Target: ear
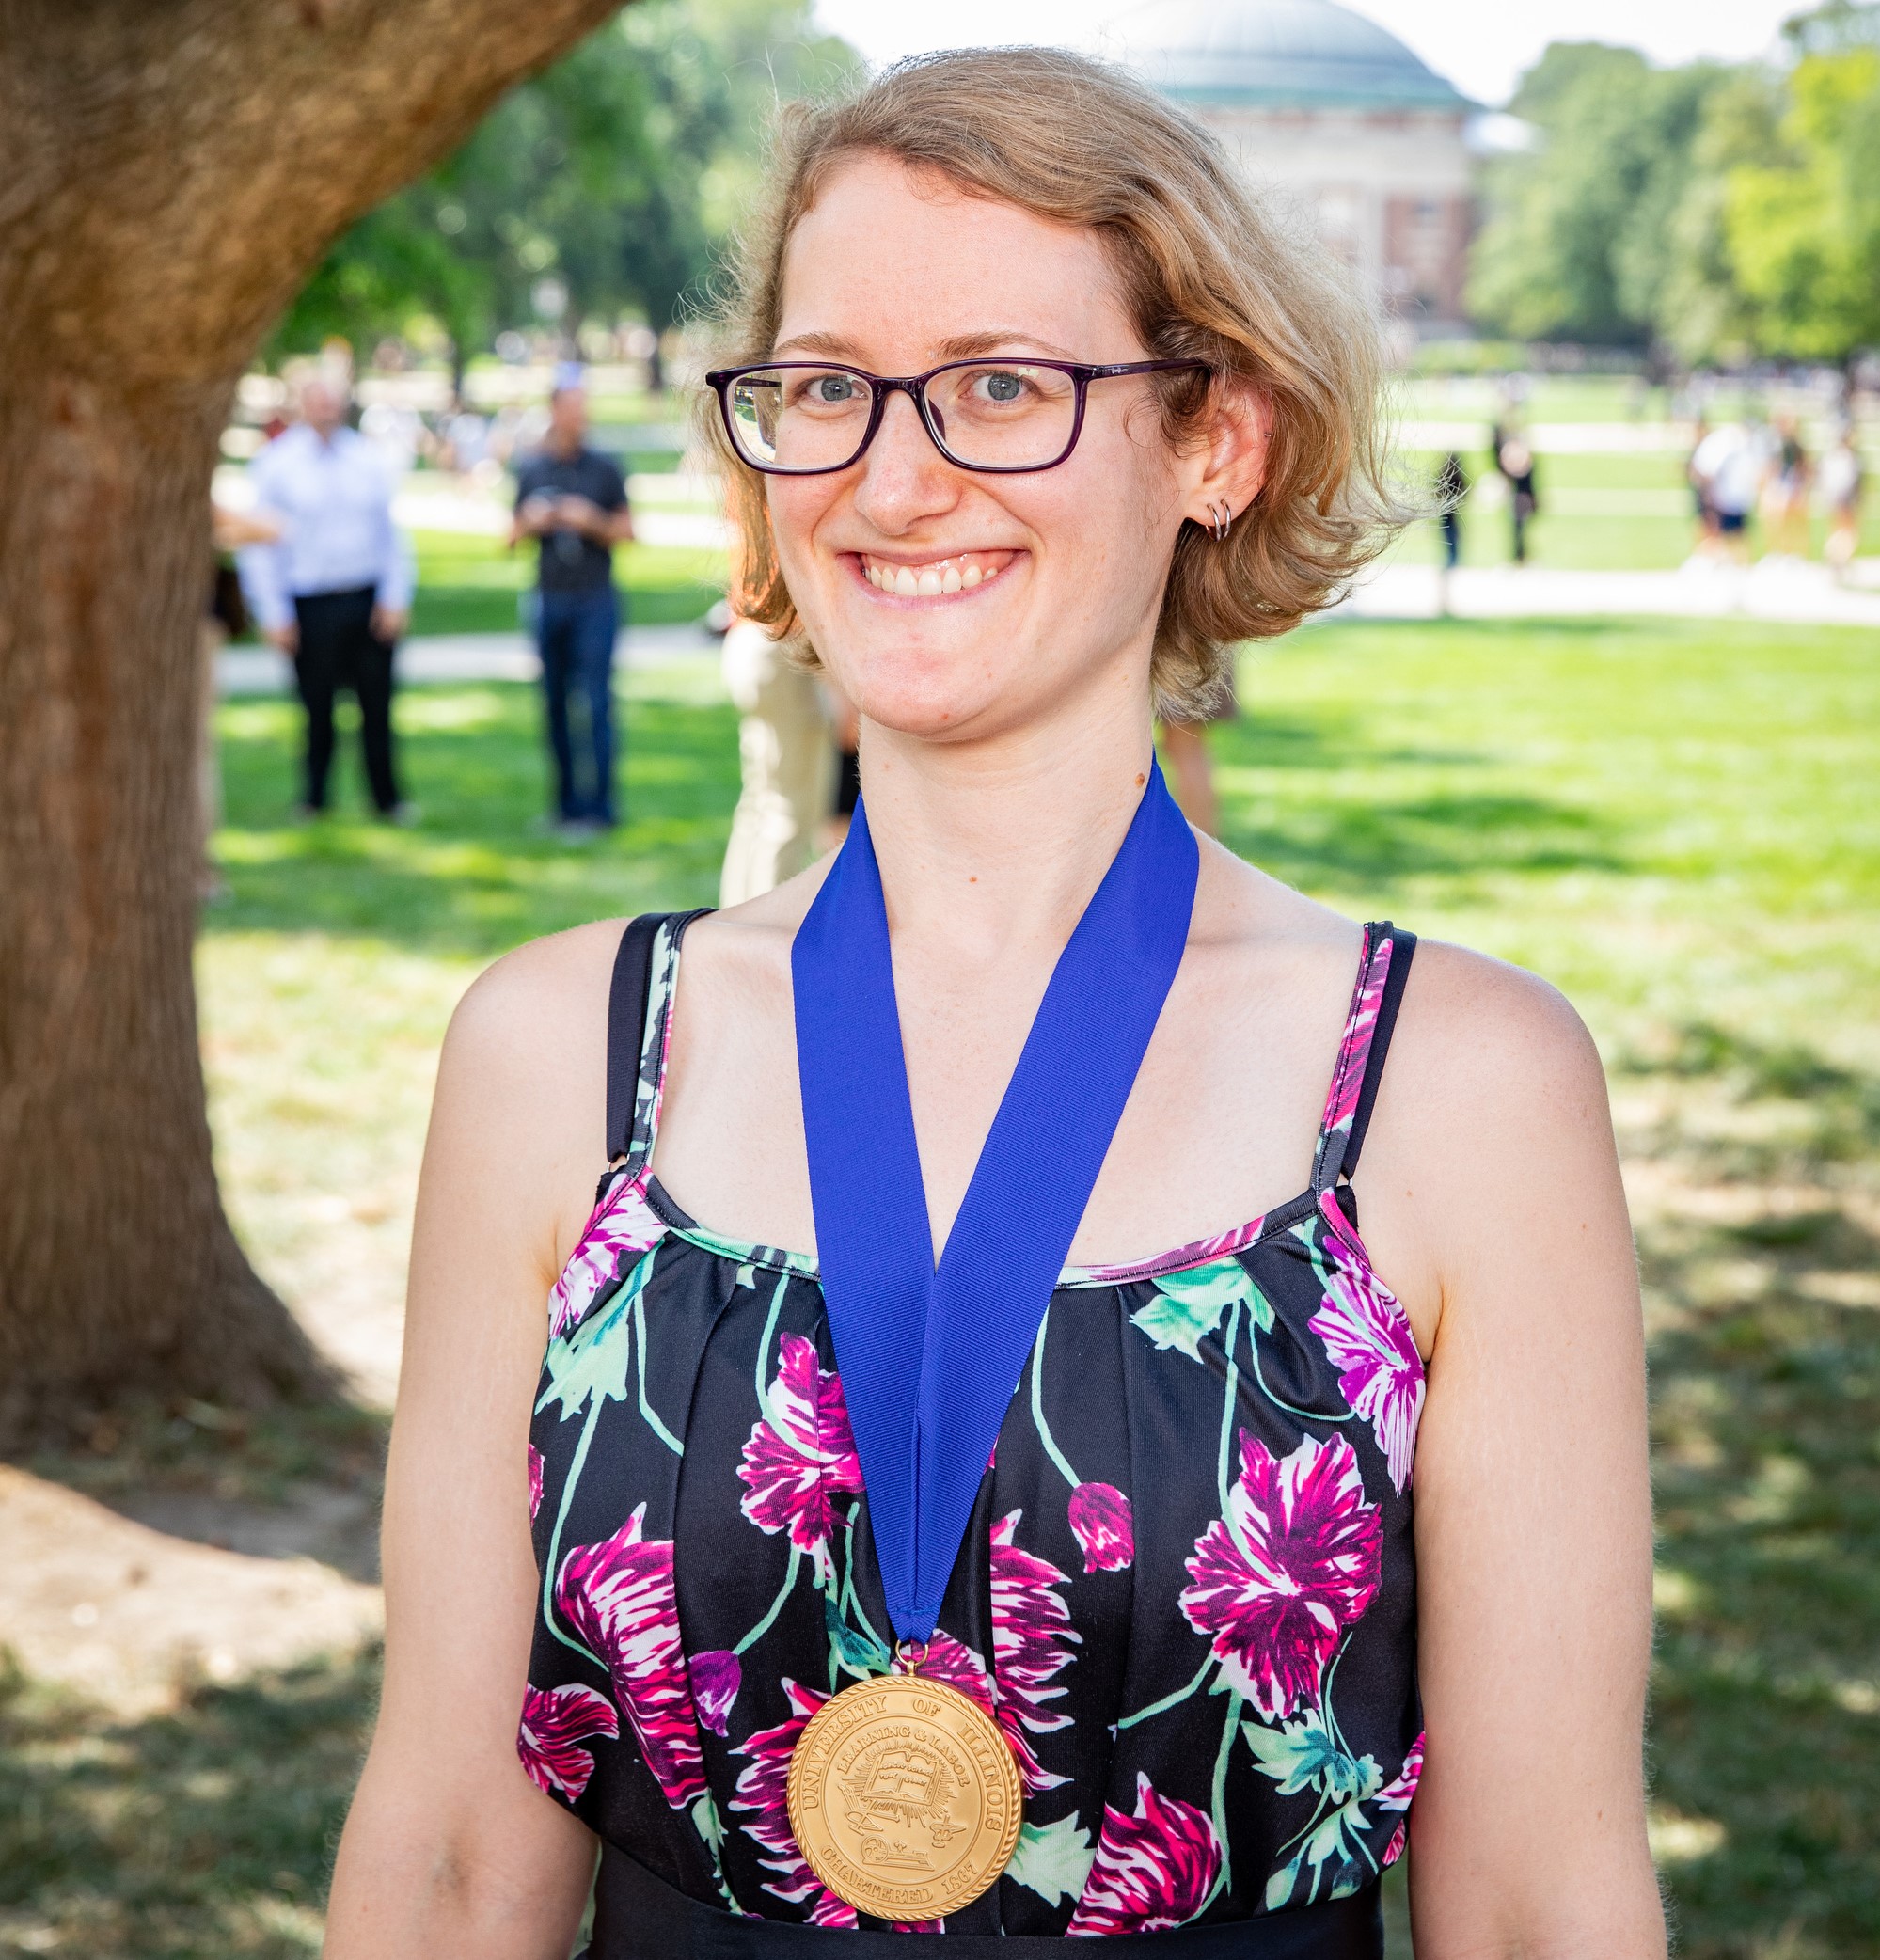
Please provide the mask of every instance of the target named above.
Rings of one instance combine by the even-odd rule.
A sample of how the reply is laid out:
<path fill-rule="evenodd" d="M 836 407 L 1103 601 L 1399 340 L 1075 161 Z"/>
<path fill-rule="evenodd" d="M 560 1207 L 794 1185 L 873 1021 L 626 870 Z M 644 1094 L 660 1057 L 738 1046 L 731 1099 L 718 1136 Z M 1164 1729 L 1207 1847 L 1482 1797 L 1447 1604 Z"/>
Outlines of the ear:
<path fill-rule="evenodd" d="M 1203 444 L 1193 454 L 1182 507 L 1184 515 L 1206 529 L 1213 523 L 1216 509 L 1224 509 L 1230 519 L 1245 511 L 1257 496 L 1265 478 L 1272 419 L 1272 397 L 1250 384 L 1240 383 L 1221 391 L 1204 435 Z"/>

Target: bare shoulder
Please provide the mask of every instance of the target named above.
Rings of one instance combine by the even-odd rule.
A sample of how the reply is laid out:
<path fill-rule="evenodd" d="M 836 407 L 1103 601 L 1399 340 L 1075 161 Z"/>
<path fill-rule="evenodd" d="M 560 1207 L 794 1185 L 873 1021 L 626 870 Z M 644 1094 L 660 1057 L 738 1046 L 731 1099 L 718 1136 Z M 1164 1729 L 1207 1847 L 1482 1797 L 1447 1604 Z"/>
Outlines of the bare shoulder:
<path fill-rule="evenodd" d="M 1544 1301 L 1552 1292 L 1536 1275 L 1572 1270 L 1610 1272 L 1615 1300 L 1629 1292 L 1632 1253 L 1603 1067 L 1588 1030 L 1557 988 L 1522 969 L 1445 942 L 1420 940 L 1404 992 L 1358 1176 L 1371 1254 L 1405 1302 L 1426 1354 L 1458 1303 Z"/>
<path fill-rule="evenodd" d="M 593 1045 L 597 1030 L 604 1033 L 611 968 L 626 921 L 618 919 L 592 923 L 527 943 L 498 959 L 471 984 L 453 1013 L 446 1044 L 446 1057 L 459 1065 L 531 1075 L 546 1066 L 599 1067 L 603 1059 Z"/>
<path fill-rule="evenodd" d="M 1416 1105 L 1437 1121 L 1466 1118 L 1475 1123 L 1500 1118 L 1531 1124 L 1537 1117 L 1596 1105 L 1604 1122 L 1604 1078 L 1597 1050 L 1581 1017 L 1556 988 L 1525 969 L 1442 940 L 1419 940 L 1395 1034 L 1388 1070 L 1402 1103 L 1414 1084 Z"/>
<path fill-rule="evenodd" d="M 791 949 L 796 933 L 835 858 L 831 852 L 803 871 L 762 895 L 698 919 L 687 930 L 685 941 L 685 983 L 689 1013 L 709 1012 L 700 1000 L 735 1000 L 746 1005 L 775 1004 L 779 990 L 788 993 Z"/>

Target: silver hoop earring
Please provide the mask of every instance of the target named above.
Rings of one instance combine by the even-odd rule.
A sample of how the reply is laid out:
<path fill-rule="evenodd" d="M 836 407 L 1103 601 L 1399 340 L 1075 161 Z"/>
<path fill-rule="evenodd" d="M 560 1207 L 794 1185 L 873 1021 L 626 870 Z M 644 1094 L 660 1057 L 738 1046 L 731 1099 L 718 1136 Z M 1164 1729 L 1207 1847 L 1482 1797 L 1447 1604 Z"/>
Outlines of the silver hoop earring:
<path fill-rule="evenodd" d="M 1206 506 L 1209 514 L 1211 536 L 1217 541 L 1225 540 L 1233 520 L 1231 506 L 1210 502 Z"/>

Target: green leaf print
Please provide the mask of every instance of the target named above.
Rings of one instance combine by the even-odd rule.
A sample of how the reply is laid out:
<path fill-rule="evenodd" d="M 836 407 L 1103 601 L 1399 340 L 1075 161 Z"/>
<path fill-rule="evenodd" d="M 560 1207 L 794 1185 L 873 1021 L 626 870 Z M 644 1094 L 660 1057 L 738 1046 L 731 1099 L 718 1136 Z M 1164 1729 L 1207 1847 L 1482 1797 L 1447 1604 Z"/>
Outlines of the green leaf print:
<path fill-rule="evenodd" d="M 1242 1725 L 1242 1733 L 1262 1772 L 1276 1780 L 1280 1795 L 1294 1795 L 1312 1788 L 1340 1804 L 1353 1798 L 1369 1798 L 1382 1785 L 1381 1770 L 1369 1755 L 1356 1761 L 1336 1746 L 1315 1713 L 1275 1730 L 1251 1721 Z"/>
<path fill-rule="evenodd" d="M 1301 1860 L 1297 1854 L 1286 1866 L 1270 1875 L 1265 1890 L 1265 1904 L 1269 1910 L 1275 1911 L 1287 1906 L 1297 1885 Z"/>
<path fill-rule="evenodd" d="M 1199 1363 L 1199 1342 L 1217 1328 L 1223 1314 L 1232 1304 L 1244 1303 L 1256 1325 L 1267 1330 L 1273 1324 L 1272 1308 L 1239 1260 L 1231 1257 L 1156 1278 L 1157 1296 L 1131 1316 L 1132 1322 L 1160 1349 L 1178 1349 Z"/>
<path fill-rule="evenodd" d="M 545 1363 L 549 1383 L 537 1404 L 538 1410 L 559 1401 L 563 1420 L 579 1415 L 591 1404 L 606 1399 L 624 1401 L 627 1399 L 631 1347 L 632 1308 L 641 1289 L 644 1270 L 653 1256 L 649 1253 L 613 1299 L 565 1336 L 549 1343 Z"/>
<path fill-rule="evenodd" d="M 1021 1826 L 1016 1849 L 1003 1873 L 1052 1905 L 1080 1898 L 1096 1855 L 1095 1841 L 1073 1815 L 1041 1826 L 1027 1822 Z"/>
<path fill-rule="evenodd" d="M 842 1670 L 864 1679 L 887 1673 L 892 1666 L 892 1656 L 879 1641 L 850 1627 L 841 1614 L 834 1599 L 826 1592 L 824 1598 L 826 1625 L 836 1659 Z"/>

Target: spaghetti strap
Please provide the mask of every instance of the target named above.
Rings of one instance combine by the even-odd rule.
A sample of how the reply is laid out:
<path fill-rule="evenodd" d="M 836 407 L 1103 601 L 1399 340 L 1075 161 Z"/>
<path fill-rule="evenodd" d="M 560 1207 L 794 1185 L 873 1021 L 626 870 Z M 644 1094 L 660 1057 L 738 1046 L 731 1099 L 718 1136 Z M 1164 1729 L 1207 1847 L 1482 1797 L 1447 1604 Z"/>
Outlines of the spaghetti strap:
<path fill-rule="evenodd" d="M 610 1166 L 624 1159 L 636 1163 L 650 1152 L 663 1072 L 667 1009 L 671 994 L 671 969 L 686 928 L 709 907 L 686 912 L 640 915 L 630 921 L 623 933 L 611 974 L 607 1048 L 607 1160 Z M 656 963 L 664 949 L 663 972 L 656 973 Z"/>
<path fill-rule="evenodd" d="M 1416 942 L 1414 934 L 1385 922 L 1367 924 L 1356 985 L 1322 1121 L 1315 1161 L 1312 1189 L 1321 1194 L 1354 1174 L 1372 1110 Z"/>

